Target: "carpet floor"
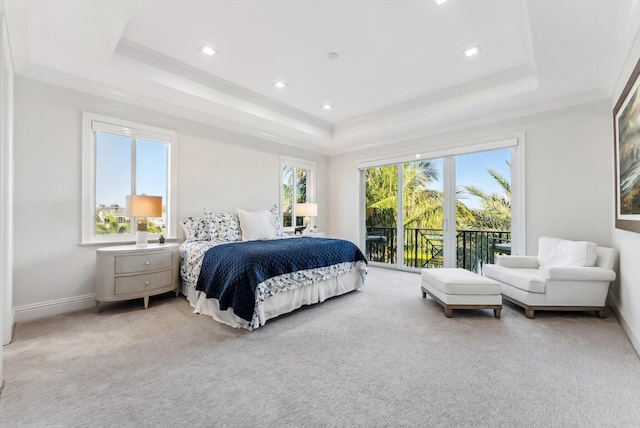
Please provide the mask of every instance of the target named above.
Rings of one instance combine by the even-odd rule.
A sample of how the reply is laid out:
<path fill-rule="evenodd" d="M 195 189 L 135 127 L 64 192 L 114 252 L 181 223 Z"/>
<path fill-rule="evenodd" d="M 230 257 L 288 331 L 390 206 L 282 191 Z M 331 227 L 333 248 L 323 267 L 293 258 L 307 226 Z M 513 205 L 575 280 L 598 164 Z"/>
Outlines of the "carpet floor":
<path fill-rule="evenodd" d="M 496 427 L 564 427 L 640 427 L 640 360 L 613 313 L 603 320 L 590 313 L 538 312 L 533 320 L 525 318 L 523 310 L 506 302 L 499 320 L 488 310 L 457 310 L 449 320 L 435 301 L 421 298 L 420 275 L 371 267 L 365 289 L 275 319 L 253 332 L 230 328 L 205 316 L 193 314 L 187 300 L 168 294 L 151 298 L 149 310 L 142 310 L 142 299 L 105 306 L 100 314 L 85 310 L 17 324 L 13 342 L 3 348 L 5 385 L 0 398 L 0 426 L 5 427 L 254 427 Z"/>

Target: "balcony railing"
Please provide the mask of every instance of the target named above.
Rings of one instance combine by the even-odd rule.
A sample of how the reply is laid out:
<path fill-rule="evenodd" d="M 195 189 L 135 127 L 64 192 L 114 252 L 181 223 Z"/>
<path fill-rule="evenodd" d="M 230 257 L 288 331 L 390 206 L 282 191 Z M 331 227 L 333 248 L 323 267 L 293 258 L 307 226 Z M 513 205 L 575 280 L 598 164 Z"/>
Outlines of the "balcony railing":
<path fill-rule="evenodd" d="M 508 252 L 508 244 L 511 240 L 511 232 L 504 231 L 459 230 L 456 235 L 456 244 L 457 266 L 472 271 L 477 271 L 478 267 L 486 263 L 493 263 L 495 254 Z M 426 229 L 404 228 L 404 266 L 420 268 L 432 268 L 443 267 L 444 254 L 443 249 L 443 229 Z M 384 263 L 395 264 L 397 260 L 397 237 L 396 228 L 388 227 L 367 227 L 366 252 L 369 260 Z"/>

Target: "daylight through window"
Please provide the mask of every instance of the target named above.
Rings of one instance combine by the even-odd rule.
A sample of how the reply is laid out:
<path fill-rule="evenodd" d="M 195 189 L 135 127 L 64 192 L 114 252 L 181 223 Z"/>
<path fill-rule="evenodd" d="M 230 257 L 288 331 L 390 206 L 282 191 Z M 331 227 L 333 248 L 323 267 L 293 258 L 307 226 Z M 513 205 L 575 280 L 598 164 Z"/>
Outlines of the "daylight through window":
<path fill-rule="evenodd" d="M 296 205 L 302 203 L 314 201 L 314 183 L 315 165 L 313 162 L 289 158 L 282 158 L 282 186 L 281 191 L 283 227 L 291 231 L 296 226 L 303 226 L 303 217 L 296 215 Z"/>
<path fill-rule="evenodd" d="M 100 117 L 85 113 L 85 224 L 83 228 L 83 243 L 134 240 L 134 231 L 131 226 L 131 218 L 126 216 L 126 196 L 131 194 L 161 196 L 163 203 L 163 212 L 161 217 L 147 219 L 150 236 L 162 234 L 169 236 L 176 235 L 172 223 L 172 207 L 174 195 L 171 177 L 175 176 L 172 152 L 175 148 L 176 134 L 172 132 L 108 118 Z"/>

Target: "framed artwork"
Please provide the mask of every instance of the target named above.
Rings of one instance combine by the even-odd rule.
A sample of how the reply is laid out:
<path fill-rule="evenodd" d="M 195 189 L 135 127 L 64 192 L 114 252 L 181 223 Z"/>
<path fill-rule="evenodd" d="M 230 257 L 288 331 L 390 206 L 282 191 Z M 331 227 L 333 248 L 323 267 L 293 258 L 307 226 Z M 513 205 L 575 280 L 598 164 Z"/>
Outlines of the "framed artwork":
<path fill-rule="evenodd" d="M 617 229 L 623 229 L 640 233 L 640 59 L 639 59 L 613 111 L 614 121 L 615 178 L 616 212 L 615 223 Z"/>

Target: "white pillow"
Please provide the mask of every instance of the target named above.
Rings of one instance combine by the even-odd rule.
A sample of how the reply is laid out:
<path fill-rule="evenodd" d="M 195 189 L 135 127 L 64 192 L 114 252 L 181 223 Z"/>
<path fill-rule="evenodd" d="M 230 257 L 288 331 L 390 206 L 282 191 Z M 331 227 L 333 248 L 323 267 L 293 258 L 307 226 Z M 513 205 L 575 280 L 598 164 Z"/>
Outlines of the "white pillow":
<path fill-rule="evenodd" d="M 549 237 L 539 237 L 538 262 L 539 266 L 569 266 L 590 267 L 594 266 L 597 257 L 596 250 L 597 244 L 586 241 L 572 241 Z"/>
<path fill-rule="evenodd" d="M 268 239 L 276 238 L 276 226 L 274 216 L 272 212 L 268 210 L 250 212 L 238 209 L 238 213 L 242 235 L 242 241 L 246 241 Z"/>

